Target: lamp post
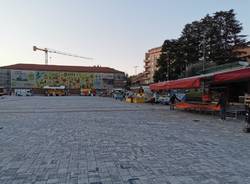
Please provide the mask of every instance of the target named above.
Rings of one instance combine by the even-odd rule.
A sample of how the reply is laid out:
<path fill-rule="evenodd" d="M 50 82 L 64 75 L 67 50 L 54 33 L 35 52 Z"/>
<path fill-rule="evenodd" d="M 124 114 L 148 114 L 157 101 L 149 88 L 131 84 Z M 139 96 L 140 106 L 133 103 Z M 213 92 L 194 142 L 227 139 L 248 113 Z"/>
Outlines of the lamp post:
<path fill-rule="evenodd" d="M 211 32 L 210 31 L 209 28 L 205 28 L 203 34 L 202 32 L 202 37 L 203 39 L 201 43 L 200 44 L 201 48 L 202 46 L 202 70 L 203 74 L 205 70 L 206 56 L 206 45 L 207 41 L 206 41 L 207 39 L 209 43 L 210 37 L 208 37 L 210 36 L 206 37 L 207 33 Z"/>
<path fill-rule="evenodd" d="M 168 52 L 162 52 L 162 54 L 166 55 L 167 60 L 166 58 L 167 68 L 167 75 L 166 73 L 167 80 L 170 80 L 171 76 L 170 73 L 171 65 L 170 67 L 171 63 L 171 62 L 168 55 Z"/>
<path fill-rule="evenodd" d="M 204 33 L 202 44 L 202 51 L 203 55 L 202 64 L 202 71 L 204 74 L 205 66 L 206 59 L 205 56 L 206 58 L 205 53 L 206 49 L 205 51 L 205 46 L 206 40 L 205 39 L 205 35 Z"/>

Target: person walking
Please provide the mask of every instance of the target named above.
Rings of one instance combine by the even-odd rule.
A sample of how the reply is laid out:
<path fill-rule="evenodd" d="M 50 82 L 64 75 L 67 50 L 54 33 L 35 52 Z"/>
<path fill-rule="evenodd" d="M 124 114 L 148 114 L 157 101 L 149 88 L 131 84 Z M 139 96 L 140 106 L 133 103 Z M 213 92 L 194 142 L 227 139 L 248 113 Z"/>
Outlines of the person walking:
<path fill-rule="evenodd" d="M 217 104 L 217 106 L 220 106 L 220 116 L 221 120 L 226 120 L 226 109 L 227 101 L 225 93 L 221 93 L 220 96 L 219 100 Z"/>
<path fill-rule="evenodd" d="M 174 108 L 176 101 L 180 101 L 174 93 L 170 98 L 169 102 L 170 100 L 170 110 L 174 110 Z"/>

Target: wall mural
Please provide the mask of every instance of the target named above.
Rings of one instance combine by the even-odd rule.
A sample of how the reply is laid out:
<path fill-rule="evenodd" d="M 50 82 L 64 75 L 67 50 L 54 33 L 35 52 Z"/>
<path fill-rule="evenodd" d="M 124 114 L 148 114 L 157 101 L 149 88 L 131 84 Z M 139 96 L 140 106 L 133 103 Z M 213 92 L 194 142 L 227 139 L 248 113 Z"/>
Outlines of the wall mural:
<path fill-rule="evenodd" d="M 47 85 L 50 86 L 58 86 L 63 85 L 72 89 L 87 88 L 94 88 L 98 89 L 102 88 L 103 82 L 102 77 L 106 74 L 94 73 L 80 73 L 74 72 L 76 73 L 70 72 L 54 72 L 34 71 L 12 70 L 11 73 L 11 84 L 13 88 L 42 88 Z"/>

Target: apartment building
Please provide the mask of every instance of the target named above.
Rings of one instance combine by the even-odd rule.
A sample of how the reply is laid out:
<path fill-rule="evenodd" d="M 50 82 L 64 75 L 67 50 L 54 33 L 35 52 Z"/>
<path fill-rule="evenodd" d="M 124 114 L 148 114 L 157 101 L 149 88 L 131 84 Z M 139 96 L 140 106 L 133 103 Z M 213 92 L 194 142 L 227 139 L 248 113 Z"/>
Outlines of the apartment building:
<path fill-rule="evenodd" d="M 144 63 L 145 73 L 144 71 L 145 75 L 145 84 L 149 84 L 154 82 L 153 78 L 154 74 L 157 69 L 157 60 L 160 56 L 161 55 L 161 51 L 162 47 L 155 47 L 157 48 L 153 48 L 147 51 L 149 52 L 145 53 L 145 58 Z"/>

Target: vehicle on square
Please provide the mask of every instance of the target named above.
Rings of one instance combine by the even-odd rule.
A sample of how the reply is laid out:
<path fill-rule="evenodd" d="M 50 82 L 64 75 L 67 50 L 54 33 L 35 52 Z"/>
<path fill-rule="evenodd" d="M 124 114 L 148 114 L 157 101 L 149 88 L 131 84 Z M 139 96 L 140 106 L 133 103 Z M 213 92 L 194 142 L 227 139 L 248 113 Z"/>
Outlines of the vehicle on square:
<path fill-rule="evenodd" d="M 48 96 L 67 96 L 68 94 L 68 92 L 66 88 L 64 87 L 66 86 L 44 86 L 45 95 Z"/>

